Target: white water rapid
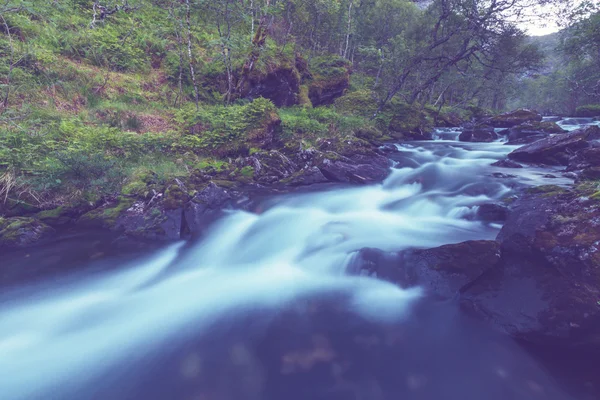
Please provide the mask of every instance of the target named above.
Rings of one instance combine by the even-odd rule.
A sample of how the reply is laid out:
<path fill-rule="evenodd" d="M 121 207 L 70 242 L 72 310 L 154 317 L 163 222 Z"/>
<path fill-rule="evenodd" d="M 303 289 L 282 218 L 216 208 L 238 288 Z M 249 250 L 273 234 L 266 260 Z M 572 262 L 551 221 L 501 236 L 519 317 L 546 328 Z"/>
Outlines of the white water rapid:
<path fill-rule="evenodd" d="M 257 309 L 275 311 L 296 299 L 337 292 L 346 295 L 353 312 L 369 320 L 386 322 L 410 318 L 412 305 L 422 295 L 418 289 L 405 290 L 372 277 L 347 274 L 346 268 L 358 250 L 368 247 L 391 251 L 413 248 L 428 248 L 475 239 L 494 239 L 501 226 L 482 222 L 476 219 L 478 205 L 500 200 L 516 185 L 571 182 L 552 170 L 531 168 L 510 170 L 489 166 L 516 148 L 499 142 L 485 144 L 456 142 L 457 131 L 439 131 L 437 141 L 398 145 L 399 152 L 392 155 L 390 175 L 382 184 L 292 195 L 276 199 L 261 215 L 235 210 L 215 225 L 205 240 L 187 248 L 180 242 L 146 257 L 103 272 L 86 273 L 5 290 L 0 296 L 0 400 L 58 399 L 106 399 L 90 389 L 100 382 L 110 386 L 112 381 L 105 377 L 117 371 L 124 377 L 131 369 L 148 367 L 153 355 L 184 332 L 204 332 L 224 316 L 235 318 Z M 114 396 L 109 399 L 154 397 Z"/>

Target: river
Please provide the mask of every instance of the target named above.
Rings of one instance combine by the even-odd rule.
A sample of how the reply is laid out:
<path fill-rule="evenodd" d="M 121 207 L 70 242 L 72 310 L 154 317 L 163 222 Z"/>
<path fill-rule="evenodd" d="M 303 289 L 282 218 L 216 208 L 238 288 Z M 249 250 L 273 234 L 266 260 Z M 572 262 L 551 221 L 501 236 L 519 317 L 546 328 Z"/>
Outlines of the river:
<path fill-rule="evenodd" d="M 434 141 L 397 144 L 399 152 L 391 154 L 391 173 L 381 185 L 343 187 L 281 196 L 264 201 L 259 212 L 231 211 L 214 226 L 200 243 L 175 243 L 149 254 L 126 255 L 118 254 L 92 259 L 103 239 L 69 238 L 50 247 L 15 253 L 5 262 L 0 307 L 0 398 L 7 400 L 34 399 L 198 399 L 207 400 L 246 399 L 568 399 L 573 393 L 553 374 L 516 344 L 460 314 L 455 303 L 428 300 L 419 288 L 403 289 L 373 277 L 348 270 L 360 248 L 394 251 L 410 248 L 428 248 L 475 239 L 494 239 L 502 226 L 477 220 L 477 206 L 509 197 L 515 188 L 529 185 L 573 183 L 556 169 L 538 168 L 507 169 L 490 166 L 516 148 L 502 143 L 459 143 L 457 129 L 438 129 Z M 561 121 L 569 130 L 593 121 Z M 59 272 L 29 280 L 41 269 Z"/>

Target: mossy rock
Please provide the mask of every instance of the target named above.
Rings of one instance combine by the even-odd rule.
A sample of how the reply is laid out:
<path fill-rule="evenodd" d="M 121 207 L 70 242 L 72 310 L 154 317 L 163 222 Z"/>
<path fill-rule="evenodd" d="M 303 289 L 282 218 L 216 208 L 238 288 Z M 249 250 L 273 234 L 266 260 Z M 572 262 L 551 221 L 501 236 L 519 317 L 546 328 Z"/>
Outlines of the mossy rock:
<path fill-rule="evenodd" d="M 375 100 L 373 92 L 366 90 L 360 90 L 345 94 L 345 95 L 335 100 L 334 107 L 339 113 L 352 116 L 361 116 L 365 118 L 369 118 L 373 116 L 377 108 L 377 101 Z"/>
<path fill-rule="evenodd" d="M 162 202 L 162 205 L 165 210 L 174 210 L 183 207 L 190 199 L 190 197 L 186 191 L 177 183 L 172 183 L 174 184 L 169 185 L 165 191 Z"/>
<path fill-rule="evenodd" d="M 585 118 L 598 117 L 600 116 L 600 104 L 592 104 L 590 105 L 586 105 L 578 107 L 577 108 L 575 114 L 576 117 L 581 117 Z"/>
<path fill-rule="evenodd" d="M 335 56 L 322 56 L 313 58 L 310 67 L 311 67 L 312 79 L 309 85 L 309 92 L 308 94 L 313 106 L 329 105 L 334 103 L 335 100 L 343 95 L 349 87 L 352 63 L 343 58 Z"/>
<path fill-rule="evenodd" d="M 138 197 L 142 197 L 142 198 L 146 197 L 149 193 L 149 189 L 147 183 L 141 181 L 137 181 L 130 182 L 123 186 L 121 193 L 125 196 Z"/>
<path fill-rule="evenodd" d="M 23 217 L 5 218 L 0 217 L 0 248 L 4 247 L 13 248 L 20 248 L 29 246 L 37 243 L 49 237 L 55 231 L 50 226 L 34 218 Z"/>
<path fill-rule="evenodd" d="M 77 224 L 82 226 L 109 229 L 113 230 L 116 229 L 116 224 L 119 217 L 134 204 L 134 200 L 132 199 L 122 197 L 115 203 L 113 203 L 106 206 L 95 209 L 83 215 L 78 219 Z"/>
<path fill-rule="evenodd" d="M 514 111 L 496 116 L 485 122 L 490 125 L 497 128 L 509 128 L 528 122 L 541 122 L 543 118 L 540 114 L 535 111 L 530 110 L 526 109 L 519 109 Z"/>
<path fill-rule="evenodd" d="M 17 200 L 8 198 L 6 202 L 0 202 L 0 213 L 7 217 L 28 216 L 36 213 L 40 211 L 40 208 L 26 201 L 22 200 Z"/>
<path fill-rule="evenodd" d="M 53 226 L 60 226 L 67 225 L 74 222 L 73 213 L 74 215 L 74 210 L 64 206 L 53 209 L 44 211 L 37 213 L 34 217 L 39 220 L 48 225 Z"/>
<path fill-rule="evenodd" d="M 267 71 L 261 71 L 257 69 L 249 76 L 246 87 L 243 91 L 243 97 L 253 99 L 261 97 L 271 100 L 277 107 L 293 106 L 300 103 L 301 85 L 302 78 L 300 73 L 291 62 L 280 61 L 278 65 L 268 65 Z"/>
<path fill-rule="evenodd" d="M 514 127 L 510 129 L 510 133 L 517 132 L 529 131 L 534 132 L 539 132 L 551 134 L 566 133 L 564 132 L 568 132 L 562 128 L 555 122 L 551 122 L 529 121 Z"/>
<path fill-rule="evenodd" d="M 563 187 L 555 185 L 542 185 L 527 189 L 527 193 L 532 194 L 541 194 L 545 196 L 552 196 L 566 193 L 568 190 Z"/>
<path fill-rule="evenodd" d="M 403 103 L 394 104 L 393 115 L 388 126 L 389 135 L 396 139 L 405 140 L 428 140 L 432 139 L 432 134 L 434 126 L 434 122 L 430 115 L 425 111 L 416 106 Z"/>

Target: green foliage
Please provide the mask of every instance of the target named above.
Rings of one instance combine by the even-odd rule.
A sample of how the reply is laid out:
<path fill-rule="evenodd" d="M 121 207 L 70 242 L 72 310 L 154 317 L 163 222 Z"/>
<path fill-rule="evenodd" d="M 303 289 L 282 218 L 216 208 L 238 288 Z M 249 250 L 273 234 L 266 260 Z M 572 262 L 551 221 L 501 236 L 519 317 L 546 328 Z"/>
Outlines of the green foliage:
<path fill-rule="evenodd" d="M 190 134 L 183 137 L 179 144 L 196 150 L 211 149 L 217 149 L 223 146 L 237 144 L 243 145 L 245 141 L 250 140 L 249 136 L 253 130 L 266 129 L 268 124 L 278 119 L 278 112 L 272 102 L 263 98 L 258 98 L 251 102 L 241 105 L 203 107 L 198 111 L 194 108 L 188 107 L 179 111 L 176 117 L 177 121 L 183 125 Z"/>
<path fill-rule="evenodd" d="M 575 116 L 580 117 L 596 117 L 600 116 L 600 104 L 591 104 L 593 105 L 588 105 L 577 107 L 576 111 Z"/>
<path fill-rule="evenodd" d="M 282 122 L 283 135 L 287 138 L 297 137 L 309 139 L 313 138 L 351 135 L 355 135 L 357 132 L 374 129 L 374 125 L 368 120 L 359 116 L 342 114 L 337 112 L 336 109 L 327 107 L 320 107 L 309 109 L 301 107 L 294 107 L 280 110 Z"/>

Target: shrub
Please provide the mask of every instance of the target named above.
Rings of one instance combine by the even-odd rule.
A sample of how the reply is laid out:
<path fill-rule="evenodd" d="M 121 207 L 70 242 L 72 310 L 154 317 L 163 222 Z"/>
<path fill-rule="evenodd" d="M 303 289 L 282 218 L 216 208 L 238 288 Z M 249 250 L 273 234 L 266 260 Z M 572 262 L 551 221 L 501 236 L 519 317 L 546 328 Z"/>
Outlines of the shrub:
<path fill-rule="evenodd" d="M 218 150 L 227 147 L 233 154 L 238 151 L 247 152 L 253 140 L 260 140 L 265 133 L 279 123 L 279 115 L 275 106 L 268 99 L 258 98 L 249 103 L 226 106 L 212 106 L 203 108 L 198 111 L 190 107 L 180 111 L 175 119 L 182 124 L 190 134 L 182 138 L 176 146 L 185 147 L 197 150 Z"/>
<path fill-rule="evenodd" d="M 582 106 L 576 108 L 576 111 L 575 116 L 578 117 L 596 117 L 600 116 L 600 104 L 594 104 L 590 105 L 586 105 Z"/>

